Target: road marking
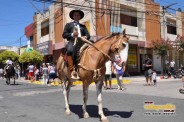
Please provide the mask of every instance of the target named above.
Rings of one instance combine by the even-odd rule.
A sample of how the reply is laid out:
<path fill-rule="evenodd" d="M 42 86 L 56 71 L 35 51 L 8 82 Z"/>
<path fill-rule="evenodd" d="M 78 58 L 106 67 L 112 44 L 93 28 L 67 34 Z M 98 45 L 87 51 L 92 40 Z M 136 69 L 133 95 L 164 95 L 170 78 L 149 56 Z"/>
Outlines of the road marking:
<path fill-rule="evenodd" d="M 40 91 L 35 91 L 23 92 L 15 93 L 12 95 L 17 96 L 30 96 L 38 94 L 51 93 L 56 92 L 60 92 L 63 90 L 61 89 L 52 89 L 50 90 L 46 90 L 42 91 L 44 90 Z"/>

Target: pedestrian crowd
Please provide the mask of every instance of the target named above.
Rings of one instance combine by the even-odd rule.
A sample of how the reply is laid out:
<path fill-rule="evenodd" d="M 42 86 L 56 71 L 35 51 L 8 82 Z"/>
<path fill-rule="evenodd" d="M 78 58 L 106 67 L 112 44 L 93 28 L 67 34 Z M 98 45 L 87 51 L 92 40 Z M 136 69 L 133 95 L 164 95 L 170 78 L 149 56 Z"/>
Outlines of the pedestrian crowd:
<path fill-rule="evenodd" d="M 43 63 L 43 64 L 39 66 L 33 65 L 32 63 L 28 63 L 30 64 L 28 65 L 26 71 L 28 72 L 26 73 L 25 74 L 25 79 L 27 80 L 31 80 L 31 82 L 38 81 L 42 78 L 42 80 L 43 84 L 48 85 L 50 85 L 53 81 L 55 85 L 55 79 L 57 78 L 57 74 L 55 66 L 53 63 Z"/>

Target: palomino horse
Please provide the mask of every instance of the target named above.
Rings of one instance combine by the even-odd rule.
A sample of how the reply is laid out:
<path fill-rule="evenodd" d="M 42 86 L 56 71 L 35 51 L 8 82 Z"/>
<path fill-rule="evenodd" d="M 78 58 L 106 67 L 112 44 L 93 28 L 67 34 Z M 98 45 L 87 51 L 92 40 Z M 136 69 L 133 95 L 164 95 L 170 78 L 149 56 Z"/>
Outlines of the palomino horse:
<path fill-rule="evenodd" d="M 126 37 L 125 30 L 124 30 L 122 34 L 117 33 L 103 38 L 94 43 L 93 46 L 86 48 L 80 56 L 78 71 L 80 78 L 83 83 L 83 105 L 82 110 L 83 108 L 83 114 L 84 118 L 88 118 L 89 116 L 88 112 L 86 110 L 86 106 L 88 98 L 88 89 L 90 84 L 94 81 L 96 85 L 97 94 L 98 108 L 98 113 L 100 116 L 102 121 L 108 121 L 107 117 L 104 115 L 102 105 L 102 94 L 103 77 L 105 74 L 105 62 L 108 60 L 116 61 L 114 59 L 115 55 L 119 55 L 121 59 L 122 60 L 118 62 L 120 66 L 121 64 L 122 66 L 123 62 L 127 60 L 128 49 L 128 47 L 126 51 L 122 52 L 128 44 L 128 42 L 129 38 Z M 62 80 L 63 84 L 63 92 L 65 101 L 66 113 L 67 115 L 71 114 L 71 112 L 69 106 L 69 95 L 71 84 L 72 81 L 70 77 L 70 73 L 64 60 L 63 56 L 60 56 L 57 63 L 57 69 L 59 77 Z"/>
<path fill-rule="evenodd" d="M 9 65 L 8 68 L 4 69 L 6 70 L 5 78 L 6 76 L 6 84 L 9 85 L 10 85 L 10 78 L 13 77 L 14 81 L 14 85 L 15 83 L 15 70 L 13 65 Z"/>

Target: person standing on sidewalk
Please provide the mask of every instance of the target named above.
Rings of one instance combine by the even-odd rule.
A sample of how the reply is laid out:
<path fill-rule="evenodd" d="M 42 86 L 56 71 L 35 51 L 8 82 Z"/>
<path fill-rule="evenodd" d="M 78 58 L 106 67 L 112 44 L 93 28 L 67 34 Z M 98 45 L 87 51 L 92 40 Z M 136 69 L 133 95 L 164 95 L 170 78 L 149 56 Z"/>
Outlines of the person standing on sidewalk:
<path fill-rule="evenodd" d="M 157 80 L 156 76 L 157 78 L 156 70 L 153 70 L 152 73 L 152 78 L 154 85 L 157 85 Z"/>
<path fill-rule="evenodd" d="M 43 84 L 47 85 L 48 79 L 48 68 L 44 62 L 43 64 L 42 72 L 43 74 Z"/>
<path fill-rule="evenodd" d="M 124 90 L 127 88 L 124 88 L 124 85 L 122 80 L 123 74 L 125 70 L 125 63 L 123 66 L 119 66 L 115 61 L 114 64 L 112 68 L 114 68 L 112 70 L 113 72 L 116 76 L 117 81 L 118 85 L 118 90 Z M 117 61 L 121 59 L 120 58 L 119 56 L 116 56 L 116 59 Z"/>
<path fill-rule="evenodd" d="M 152 66 L 152 61 L 149 57 L 148 55 L 147 55 L 143 65 L 145 68 L 145 75 L 146 81 L 146 85 L 151 85 L 152 83 L 152 68 L 153 64 Z"/>
<path fill-rule="evenodd" d="M 18 73 L 17 71 L 18 75 L 18 79 L 20 79 L 21 68 L 20 68 L 19 64 L 16 65 L 18 69 Z"/>
<path fill-rule="evenodd" d="M 51 82 L 54 82 L 54 87 L 57 84 L 55 83 L 55 79 L 58 76 L 56 75 L 56 69 L 53 63 L 50 64 L 50 67 L 48 68 L 48 72 L 49 72 L 49 81 L 48 81 L 48 84 L 51 84 Z M 50 80 L 52 81 L 50 82 Z M 51 79 L 52 79 L 52 80 Z"/>
<path fill-rule="evenodd" d="M 174 60 L 171 60 L 170 64 L 169 68 L 170 66 L 170 70 L 171 74 L 174 74 L 175 68 L 175 64 Z"/>
<path fill-rule="evenodd" d="M 3 72 L 4 72 L 2 67 L 1 69 L 0 67 L 0 78 L 3 79 Z"/>
<path fill-rule="evenodd" d="M 105 87 L 103 88 L 108 89 L 112 89 L 111 85 L 112 83 L 111 84 L 112 78 L 112 63 L 113 65 L 112 61 L 108 60 L 110 61 L 108 61 L 105 63 L 106 69 L 104 80 L 105 84 Z M 107 80 L 108 82 L 109 80 L 109 88 L 108 85 Z"/>
<path fill-rule="evenodd" d="M 31 64 L 33 63 L 29 63 L 27 70 L 28 70 L 28 80 L 33 80 L 34 76 L 34 65 Z"/>

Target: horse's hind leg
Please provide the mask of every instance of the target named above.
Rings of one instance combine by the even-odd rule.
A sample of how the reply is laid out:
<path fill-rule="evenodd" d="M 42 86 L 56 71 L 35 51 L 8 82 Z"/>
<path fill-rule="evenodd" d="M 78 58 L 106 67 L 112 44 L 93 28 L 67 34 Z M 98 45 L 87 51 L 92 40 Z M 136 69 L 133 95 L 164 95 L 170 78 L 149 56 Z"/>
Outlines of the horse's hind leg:
<path fill-rule="evenodd" d="M 69 94 L 71 86 L 71 82 L 69 81 L 65 81 L 63 85 L 63 93 L 65 101 L 65 106 L 66 110 L 65 111 L 67 115 L 70 115 L 71 113 L 69 106 Z"/>
<path fill-rule="evenodd" d="M 98 81 L 96 84 L 97 97 L 99 98 L 97 98 L 98 102 L 98 114 L 100 115 L 101 119 L 102 122 L 108 122 L 108 120 L 106 116 L 105 116 L 103 112 L 102 101 L 102 88 L 103 82 L 102 81 Z"/>
<path fill-rule="evenodd" d="M 82 106 L 83 110 L 83 114 L 84 118 L 89 118 L 89 115 L 86 109 L 86 106 L 88 98 L 88 93 L 89 85 L 84 83 L 83 81 L 83 108 Z"/>
<path fill-rule="evenodd" d="M 6 84 L 9 85 L 8 78 L 6 78 Z"/>
<path fill-rule="evenodd" d="M 10 85 L 10 77 L 8 77 L 8 81 L 7 79 L 8 82 L 8 85 Z"/>
<path fill-rule="evenodd" d="M 14 86 L 15 84 L 15 76 L 14 78 Z"/>

